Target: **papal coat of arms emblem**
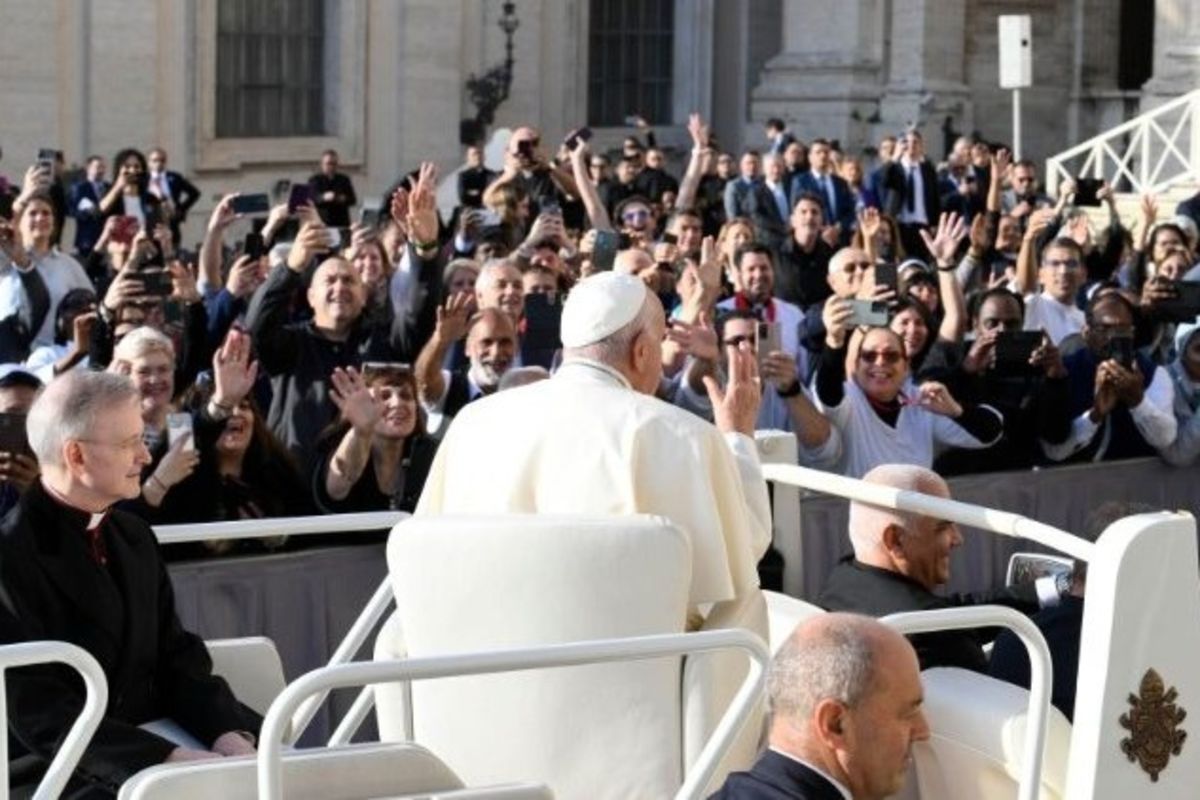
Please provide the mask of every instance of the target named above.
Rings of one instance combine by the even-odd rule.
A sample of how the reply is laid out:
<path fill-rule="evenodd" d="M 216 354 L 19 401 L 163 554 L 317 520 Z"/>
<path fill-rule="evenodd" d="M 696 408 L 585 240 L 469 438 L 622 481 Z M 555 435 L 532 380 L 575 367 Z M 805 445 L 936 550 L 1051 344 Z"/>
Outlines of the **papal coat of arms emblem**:
<path fill-rule="evenodd" d="M 1153 669 L 1148 669 L 1142 679 L 1138 695 L 1129 694 L 1130 711 L 1119 718 L 1120 725 L 1130 731 L 1131 735 L 1120 742 L 1121 749 L 1131 762 L 1136 761 L 1150 777 L 1152 782 L 1157 782 L 1159 774 L 1165 769 L 1172 755 L 1180 755 L 1187 733 L 1178 727 L 1186 717 L 1186 710 L 1176 705 L 1178 694 L 1174 687 L 1166 689 L 1161 676 Z"/>

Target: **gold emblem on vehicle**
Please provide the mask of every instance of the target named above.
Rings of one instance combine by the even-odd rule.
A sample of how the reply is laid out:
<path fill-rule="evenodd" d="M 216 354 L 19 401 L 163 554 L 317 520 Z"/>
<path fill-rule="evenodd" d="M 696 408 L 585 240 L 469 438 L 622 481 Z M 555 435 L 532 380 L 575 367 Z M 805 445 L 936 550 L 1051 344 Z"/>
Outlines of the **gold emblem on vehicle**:
<path fill-rule="evenodd" d="M 1159 774 L 1165 769 L 1172 755 L 1180 755 L 1187 733 L 1178 727 L 1187 716 L 1186 710 L 1176 705 L 1178 694 L 1175 688 L 1164 689 L 1164 681 L 1154 669 L 1148 669 L 1142 679 L 1139 695 L 1130 694 L 1128 700 L 1132 708 L 1118 720 L 1120 725 L 1130 731 L 1131 735 L 1120 742 L 1121 749 L 1131 762 L 1136 760 L 1142 769 L 1149 774 L 1152 782 L 1157 782 Z"/>

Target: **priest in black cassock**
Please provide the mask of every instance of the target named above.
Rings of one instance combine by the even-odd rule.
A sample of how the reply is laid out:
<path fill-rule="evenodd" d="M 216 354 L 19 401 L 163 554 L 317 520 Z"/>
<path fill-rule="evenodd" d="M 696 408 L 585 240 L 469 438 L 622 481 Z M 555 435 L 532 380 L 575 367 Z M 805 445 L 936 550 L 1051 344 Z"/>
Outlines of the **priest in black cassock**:
<path fill-rule="evenodd" d="M 141 467 L 148 462 L 136 389 L 123 375 L 74 370 L 51 383 L 32 407 L 26 424 L 43 475 L 0 522 L 0 644 L 39 640 L 61 640 L 80 646 L 98 660 L 108 681 L 109 699 L 106 714 L 77 768 L 65 796 L 75 798 L 114 797 L 123 781 L 144 768 L 166 762 L 251 754 L 262 719 L 237 701 L 225 681 L 214 675 L 204 642 L 182 628 L 175 611 L 172 587 L 151 529 L 140 518 L 112 508 L 114 502 L 139 495 Z M 7 682 L 10 781 L 19 797 L 37 782 L 84 703 L 84 686 L 73 670 L 57 664 L 11 669 Z M 169 719 L 204 745 L 204 749 L 187 749 L 139 727 L 146 722 Z"/>

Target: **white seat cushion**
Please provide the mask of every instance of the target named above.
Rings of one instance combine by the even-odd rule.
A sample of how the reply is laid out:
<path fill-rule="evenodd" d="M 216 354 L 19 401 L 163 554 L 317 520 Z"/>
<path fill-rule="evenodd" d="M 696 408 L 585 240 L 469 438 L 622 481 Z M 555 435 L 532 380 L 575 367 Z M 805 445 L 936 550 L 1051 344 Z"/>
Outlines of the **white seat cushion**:
<path fill-rule="evenodd" d="M 925 713 L 931 729 L 931 740 L 913 749 L 922 800 L 1011 800 L 1016 794 L 1022 762 L 1029 693 L 1022 688 L 980 674 L 957 668 L 932 668 L 921 673 L 925 696 Z M 1041 797 L 1045 800 L 1056 800 L 1064 795 L 1071 730 L 1070 724 L 1058 710 L 1051 706 L 1048 722 L 1045 755 L 1043 760 Z"/>

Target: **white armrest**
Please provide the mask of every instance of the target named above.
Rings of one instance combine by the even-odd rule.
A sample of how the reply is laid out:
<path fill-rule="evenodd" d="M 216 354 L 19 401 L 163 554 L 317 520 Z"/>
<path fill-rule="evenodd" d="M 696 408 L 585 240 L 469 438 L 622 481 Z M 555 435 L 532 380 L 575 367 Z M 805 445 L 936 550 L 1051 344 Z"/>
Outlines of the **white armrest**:
<path fill-rule="evenodd" d="M 773 656 L 799 624 L 815 615 L 825 613 L 823 609 L 815 605 L 784 594 L 770 591 L 763 591 L 767 609 L 769 628 L 769 648 Z"/>
<path fill-rule="evenodd" d="M 213 663 L 213 673 L 225 679 L 237 699 L 260 715 L 264 715 L 274 700 L 285 687 L 286 682 L 280 658 L 273 642 L 265 637 L 246 637 L 235 639 L 212 640 L 205 643 Z"/>

